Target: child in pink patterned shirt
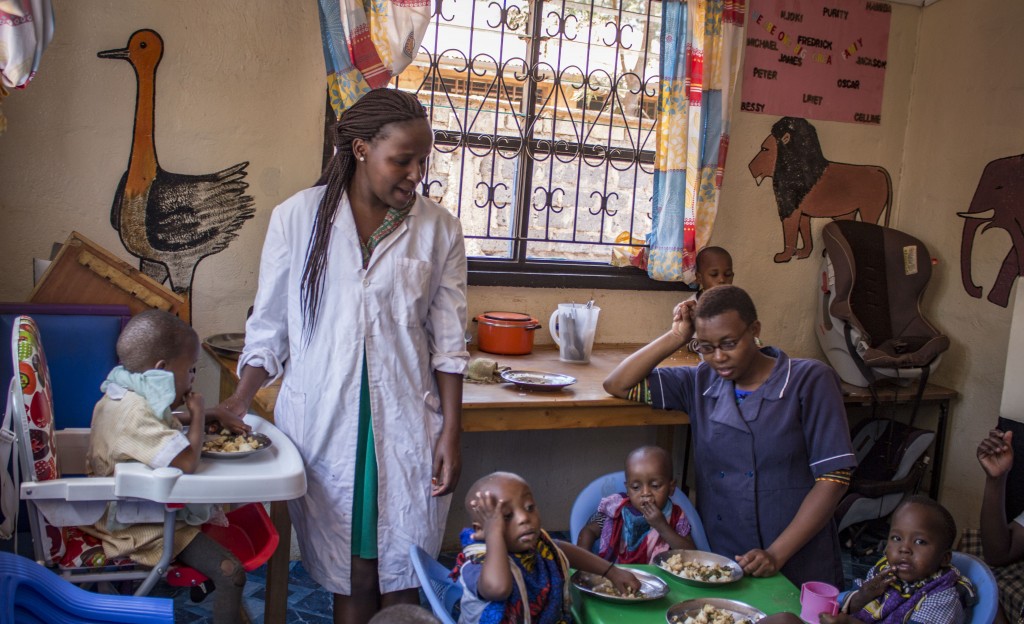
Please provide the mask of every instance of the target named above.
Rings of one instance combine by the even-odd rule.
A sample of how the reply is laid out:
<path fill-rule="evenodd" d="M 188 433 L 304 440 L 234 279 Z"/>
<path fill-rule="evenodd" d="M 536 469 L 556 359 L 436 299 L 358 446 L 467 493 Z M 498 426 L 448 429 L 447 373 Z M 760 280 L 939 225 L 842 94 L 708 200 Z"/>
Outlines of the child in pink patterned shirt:
<path fill-rule="evenodd" d="M 646 445 L 631 452 L 626 461 L 626 492 L 609 495 L 602 499 L 595 514 L 580 533 L 576 544 L 591 551 L 596 541 L 599 546 L 597 553 L 608 561 L 619 563 L 650 563 L 657 554 L 670 549 L 696 549 L 695 543 L 690 535 L 690 524 L 682 509 L 669 499 L 676 488 L 670 455 L 663 448 Z"/>

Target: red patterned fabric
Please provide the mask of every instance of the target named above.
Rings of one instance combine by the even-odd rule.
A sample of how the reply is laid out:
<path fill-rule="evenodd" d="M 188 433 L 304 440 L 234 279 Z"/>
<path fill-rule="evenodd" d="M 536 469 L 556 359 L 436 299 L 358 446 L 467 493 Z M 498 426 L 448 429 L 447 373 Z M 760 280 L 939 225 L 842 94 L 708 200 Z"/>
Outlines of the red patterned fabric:
<path fill-rule="evenodd" d="M 61 474 L 57 458 L 54 431 L 51 382 L 38 328 L 29 316 L 21 316 L 14 321 L 18 329 L 12 348 L 16 361 L 25 409 L 25 419 L 16 425 L 20 432 L 19 437 L 22 441 L 23 464 L 26 480 L 45 481 L 60 478 Z M 36 513 L 40 528 L 43 552 L 48 554 L 51 563 L 70 568 L 107 565 L 107 561 L 100 540 L 84 533 L 76 527 L 56 527 L 49 524 L 41 513 Z"/>
<path fill-rule="evenodd" d="M 19 375 L 26 418 L 17 425 L 22 446 L 23 459 L 22 464 L 28 480 L 43 481 L 60 478 L 55 449 L 51 386 L 45 354 L 42 348 L 38 327 L 29 316 L 20 316 L 14 321 L 18 331 L 13 341 L 12 350 Z M 59 530 L 42 524 L 46 521 L 39 515 L 40 524 L 47 527 L 41 536 L 43 549 L 55 563 L 60 561 L 66 550 Z"/>

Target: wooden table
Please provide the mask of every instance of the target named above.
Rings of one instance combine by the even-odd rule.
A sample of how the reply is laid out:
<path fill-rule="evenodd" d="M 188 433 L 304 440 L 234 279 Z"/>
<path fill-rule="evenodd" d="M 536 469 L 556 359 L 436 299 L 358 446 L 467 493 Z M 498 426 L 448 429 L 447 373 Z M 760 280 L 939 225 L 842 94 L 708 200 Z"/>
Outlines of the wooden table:
<path fill-rule="evenodd" d="M 950 401 L 959 395 L 955 390 L 928 383 L 925 387 L 921 399 L 921 405 L 937 405 L 939 409 L 934 446 L 934 459 L 929 487 L 929 494 L 932 499 L 938 500 L 948 421 Z M 876 395 L 880 406 L 910 406 L 915 399 L 920 385 L 915 382 L 906 387 L 885 386 L 876 390 Z M 844 382 L 842 386 L 844 397 L 844 403 L 847 407 L 854 406 L 870 407 L 874 398 L 868 388 L 855 386 Z"/>
<path fill-rule="evenodd" d="M 576 378 L 577 383 L 557 392 L 523 390 L 510 384 L 464 384 L 462 430 L 468 432 L 483 432 L 638 426 L 652 425 L 657 427 L 657 443 L 671 452 L 675 426 L 690 423 L 685 412 L 657 410 L 645 405 L 610 396 L 602 388 L 603 381 L 616 365 L 641 345 L 595 345 L 590 364 L 559 362 L 557 348 L 539 346 L 532 354 L 521 356 L 505 356 L 471 352 L 472 357 L 489 357 L 515 369 L 567 374 Z M 271 503 L 271 517 L 282 541 L 268 564 L 265 622 L 269 624 L 285 623 L 286 614 L 287 585 L 291 527 L 285 503 Z M 237 359 L 220 354 L 203 345 L 220 367 L 220 400 L 228 397 L 237 387 Z M 252 412 L 272 422 L 280 385 L 279 380 L 257 393 L 250 408 Z M 697 365 L 696 355 L 681 352 L 664 361 L 661 366 Z"/>

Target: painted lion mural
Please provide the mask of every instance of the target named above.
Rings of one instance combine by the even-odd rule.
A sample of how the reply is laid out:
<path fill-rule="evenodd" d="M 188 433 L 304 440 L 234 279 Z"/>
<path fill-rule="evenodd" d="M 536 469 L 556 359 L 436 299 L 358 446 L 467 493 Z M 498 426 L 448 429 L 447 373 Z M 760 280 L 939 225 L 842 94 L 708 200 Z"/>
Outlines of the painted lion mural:
<path fill-rule="evenodd" d="M 808 258 L 813 249 L 810 227 L 811 217 L 828 217 L 834 219 L 853 219 L 859 214 L 862 221 L 877 223 L 884 212 L 887 227 L 892 197 L 891 177 L 883 167 L 872 165 L 857 165 L 828 161 L 823 155 L 815 128 L 805 118 L 783 117 L 776 122 L 748 167 L 758 186 L 767 177 L 772 178 L 775 197 L 783 228 L 785 249 L 773 257 L 776 263 L 788 262 L 795 254 L 798 259 Z"/>

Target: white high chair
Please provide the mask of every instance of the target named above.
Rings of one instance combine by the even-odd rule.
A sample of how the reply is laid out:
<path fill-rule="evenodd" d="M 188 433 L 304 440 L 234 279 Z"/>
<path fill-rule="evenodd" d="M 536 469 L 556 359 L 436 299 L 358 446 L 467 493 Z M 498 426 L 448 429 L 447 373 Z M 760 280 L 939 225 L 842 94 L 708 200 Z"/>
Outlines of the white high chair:
<path fill-rule="evenodd" d="M 106 561 L 101 542 L 77 527 L 97 523 L 111 501 L 117 501 L 117 519 L 124 523 L 163 522 L 165 544 L 172 544 L 177 511 L 185 503 L 222 503 L 287 500 L 305 493 L 305 476 L 300 455 L 288 439 L 272 425 L 253 415 L 246 418 L 254 430 L 270 437 L 273 447 L 247 459 L 201 465 L 195 474 L 184 475 L 177 468 L 153 468 L 137 463 L 118 464 L 111 477 L 61 477 L 67 474 L 85 474 L 89 429 L 54 430 L 50 381 L 37 328 L 31 318 L 22 315 L 14 325 L 12 344 L 17 374 L 10 384 L 6 414 L 0 434 L 0 462 L 13 451 L 15 480 L 19 469 L 25 474 L 20 488 L 21 498 L 27 502 L 35 559 L 73 583 L 116 581 L 142 581 L 134 595 L 146 595 L 161 576 L 175 586 L 196 586 L 207 578 L 189 567 L 171 565 L 171 550 L 166 548 L 159 563 L 150 570 L 129 560 Z M 230 527 L 203 526 L 203 531 L 232 550 L 249 572 L 266 562 L 276 548 L 279 539 L 262 504 L 250 503 L 228 513 Z M 2 487 L 4 517 L 10 518 L 9 509 L 17 510 L 17 497 L 8 475 Z"/>

